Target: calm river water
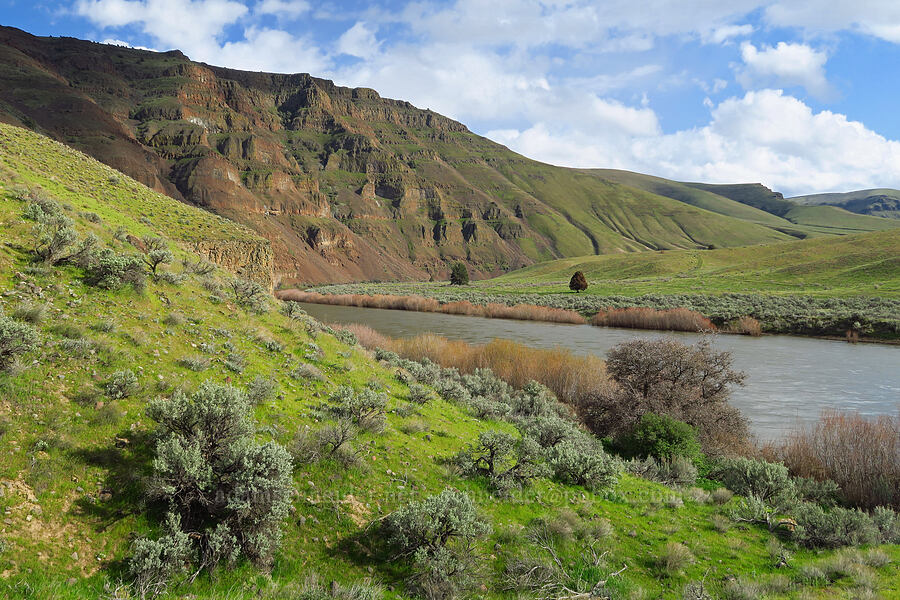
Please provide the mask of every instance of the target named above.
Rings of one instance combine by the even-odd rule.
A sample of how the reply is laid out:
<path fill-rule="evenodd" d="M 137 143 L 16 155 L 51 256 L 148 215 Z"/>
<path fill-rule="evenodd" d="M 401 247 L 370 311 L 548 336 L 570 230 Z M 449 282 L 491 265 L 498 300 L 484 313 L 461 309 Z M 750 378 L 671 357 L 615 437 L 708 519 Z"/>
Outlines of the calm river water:
<path fill-rule="evenodd" d="M 715 348 L 732 352 L 736 368 L 748 374 L 746 385 L 733 391 L 732 401 L 751 421 L 754 432 L 762 439 L 775 438 L 798 423 L 815 420 L 824 409 L 850 409 L 868 415 L 893 413 L 900 409 L 900 346 L 873 344 L 856 344 L 790 336 L 766 336 L 758 338 L 719 334 L 714 341 Z M 505 338 L 535 347 L 566 347 L 578 353 L 602 356 L 616 344 L 637 337 L 650 338 L 671 335 L 689 344 L 701 338 L 699 334 L 653 332 L 577 325 L 571 325 L 377 309 L 310 304 L 302 303 L 303 308 L 313 317 L 323 322 L 365 324 L 391 337 L 408 337 L 427 332 L 472 343 L 485 343 L 494 338 Z"/>

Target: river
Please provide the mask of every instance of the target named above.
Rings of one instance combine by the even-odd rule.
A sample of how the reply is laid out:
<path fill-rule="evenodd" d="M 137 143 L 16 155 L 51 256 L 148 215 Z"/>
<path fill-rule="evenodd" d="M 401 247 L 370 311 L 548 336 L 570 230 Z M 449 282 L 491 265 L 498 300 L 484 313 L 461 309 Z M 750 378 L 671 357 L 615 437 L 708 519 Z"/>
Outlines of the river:
<path fill-rule="evenodd" d="M 790 336 L 766 336 L 755 338 L 746 336 L 717 335 L 713 343 L 717 349 L 731 351 L 735 368 L 747 373 L 746 385 L 733 390 L 731 400 L 750 420 L 753 431 L 762 440 L 773 439 L 800 423 L 815 420 L 826 409 L 852 410 L 868 416 L 893 413 L 900 409 L 900 346 L 873 344 L 859 344 Z M 313 317 L 323 322 L 365 324 L 390 337 L 409 337 L 428 332 L 471 343 L 484 343 L 496 338 L 505 338 L 534 347 L 564 347 L 578 353 L 602 356 L 616 344 L 636 337 L 651 338 L 670 335 L 686 343 L 694 343 L 702 337 L 698 334 L 648 331 L 486 318 L 429 313 L 301 303 L 302 307 Z"/>

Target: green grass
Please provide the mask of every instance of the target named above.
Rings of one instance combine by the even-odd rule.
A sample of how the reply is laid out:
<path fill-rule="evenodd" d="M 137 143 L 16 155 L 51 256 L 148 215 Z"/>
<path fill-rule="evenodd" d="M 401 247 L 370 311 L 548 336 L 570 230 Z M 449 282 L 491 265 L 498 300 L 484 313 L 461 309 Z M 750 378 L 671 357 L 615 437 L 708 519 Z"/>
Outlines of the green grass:
<path fill-rule="evenodd" d="M 30 224 L 19 218 L 25 203 L 15 198 L 23 189 L 42 189 L 66 205 L 81 234 L 92 231 L 118 252 L 137 252 L 111 234 L 120 225 L 135 235 L 153 234 L 167 237 L 179 258 L 188 258 L 195 239 L 258 240 L 247 230 L 152 192 L 123 177 L 113 185 L 110 169 L 34 134 L 0 126 L 0 308 L 7 316 L 23 300 L 47 304 L 49 316 L 40 324 L 41 346 L 25 356 L 18 374 L 0 374 L 0 479 L 5 484 L 0 506 L 3 512 L 0 593 L 4 598 L 105 598 L 104 583 L 120 578 L 132 536 L 156 531 L 158 523 L 143 503 L 142 477 L 151 471 L 150 423 L 143 413 L 146 401 L 180 387 L 193 388 L 206 379 L 243 386 L 259 374 L 275 379 L 282 393 L 256 409 L 260 438 L 288 442 L 301 426 L 317 427 L 315 409 L 337 385 L 379 381 L 390 397 L 388 425 L 383 435 L 363 434 L 361 465 L 350 469 L 328 462 L 297 466 L 293 515 L 284 523 L 284 541 L 270 576 L 243 565 L 176 589 L 176 596 L 200 599 L 284 597 L 277 589 L 317 571 L 325 581 L 350 581 L 371 577 L 392 587 L 387 597 L 401 597 L 403 569 L 360 556 L 353 542 L 369 522 L 414 499 L 454 486 L 470 492 L 495 531 L 475 548 L 483 565 L 484 598 L 513 598 L 514 594 L 499 592 L 498 576 L 510 555 L 525 548 L 521 536 L 507 536 L 537 518 L 551 519 L 570 509 L 587 525 L 608 519 L 612 532 L 599 543 L 610 571 L 628 565 L 617 584 L 625 590 L 621 597 L 680 598 L 685 583 L 705 577 L 715 590 L 730 573 L 761 580 L 796 575 L 801 566 L 825 560 L 834 553 L 798 550 L 790 568 L 776 570 L 765 546 L 774 535 L 759 527 L 734 525 L 727 535 L 714 530 L 710 518 L 728 508 L 686 501 L 682 508 L 669 508 L 664 499 L 680 492 L 626 475 L 611 493 L 600 495 L 542 480 L 519 495 L 503 500 L 491 497 L 482 483 L 460 479 L 443 462 L 487 428 L 510 429 L 508 424 L 476 420 L 460 406 L 439 399 L 418 407 L 419 415 L 398 415 L 409 389 L 358 346 L 350 347 L 327 333 L 310 334 L 302 321 L 291 320 L 275 311 L 257 315 L 226 301 L 217 301 L 194 275 L 179 286 L 150 282 L 142 295 L 128 289 L 112 292 L 84 286 L 78 268 L 35 268 L 28 255 Z M 663 574 L 655 562 L 667 542 L 684 541 L 696 558 L 681 573 Z M 849 598 L 853 581 L 846 576 L 829 586 L 797 586 L 771 597 Z M 129 398 L 111 401 L 99 391 L 113 372 L 131 368 L 138 376 L 139 390 Z M 899 576 L 900 547 L 886 547 L 892 563 L 870 571 L 874 586 L 892 590 Z M 76 359 L 60 348 L 62 338 L 80 334 L 92 342 L 94 351 Z M 197 373 L 178 364 L 181 358 L 202 354 L 201 344 L 215 345 L 209 369 Z M 296 381 L 287 376 L 292 366 L 309 361 L 324 373 L 327 381 Z M 243 374 L 225 369 L 226 341 L 247 359 Z M 578 543 L 565 543 L 561 552 L 572 566 L 579 562 Z M 279 353 L 265 348 L 264 339 L 276 339 L 284 347 Z M 78 214 L 95 211 L 103 222 L 91 223 Z M 412 421 L 425 421 L 428 432 L 404 427 Z M 322 349 L 318 358 L 305 358 L 313 343 Z M 129 440 L 123 448 L 116 447 L 116 437 Z"/>

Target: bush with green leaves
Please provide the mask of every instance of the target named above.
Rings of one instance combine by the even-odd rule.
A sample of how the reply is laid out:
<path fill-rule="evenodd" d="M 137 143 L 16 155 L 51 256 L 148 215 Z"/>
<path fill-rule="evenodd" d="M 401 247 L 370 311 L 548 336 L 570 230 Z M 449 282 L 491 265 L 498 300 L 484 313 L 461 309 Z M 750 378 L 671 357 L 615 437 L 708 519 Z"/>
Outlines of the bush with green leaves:
<path fill-rule="evenodd" d="M 411 562 L 413 573 L 410 583 L 412 588 L 423 596 L 437 598 L 451 598 L 463 591 L 473 582 L 474 566 L 472 562 L 474 542 L 491 532 L 488 523 L 479 517 L 474 504 L 465 492 L 448 488 L 438 495 L 412 502 L 392 513 L 382 520 L 378 537 L 385 542 L 394 559 Z"/>
<path fill-rule="evenodd" d="M 37 346 L 39 339 L 38 333 L 31 325 L 18 322 L 0 314 L 0 371 L 7 371 L 13 368 L 21 355 L 33 349 Z"/>
<path fill-rule="evenodd" d="M 659 459 L 671 460 L 676 457 L 684 457 L 692 460 L 700 455 L 700 446 L 695 428 L 688 424 L 665 415 L 659 415 L 652 413 L 645 413 L 633 426 L 629 431 L 617 440 L 617 445 L 625 456 L 644 458 L 650 456 Z"/>
<path fill-rule="evenodd" d="M 858 509 L 848 509 L 837 507 L 826 509 L 814 503 L 801 502 L 791 511 L 796 524 L 793 531 L 793 537 L 799 544 L 811 548 L 830 548 L 882 543 L 882 533 L 869 515 Z"/>
<path fill-rule="evenodd" d="M 891 544 L 900 544 L 900 516 L 892 508 L 880 506 L 875 508 L 871 514 L 872 521 L 879 531 L 883 542 Z"/>
<path fill-rule="evenodd" d="M 420 384 L 411 384 L 409 387 L 409 391 L 408 400 L 416 404 L 424 404 L 431 400 L 433 396 L 430 390 Z"/>
<path fill-rule="evenodd" d="M 669 460 L 664 459 L 660 460 L 651 456 L 644 459 L 632 459 L 625 463 L 625 467 L 630 473 L 643 478 L 672 486 L 687 486 L 692 485 L 696 482 L 698 475 L 697 466 L 690 460 L 680 456 Z"/>
<path fill-rule="evenodd" d="M 547 461 L 555 479 L 563 483 L 583 486 L 591 490 L 597 491 L 614 486 L 618 479 L 620 472 L 619 462 L 604 451 L 600 443 L 586 435 L 564 440 L 547 449 Z"/>
<path fill-rule="evenodd" d="M 454 462 L 464 476 L 485 478 L 496 492 L 505 493 L 514 488 L 526 486 L 534 479 L 548 475 L 548 470 L 542 459 L 540 446 L 530 438 L 518 438 L 505 432 L 490 430 L 481 433 L 476 441 L 458 453 L 454 458 Z"/>
<path fill-rule="evenodd" d="M 754 496 L 774 507 L 778 507 L 790 502 L 796 495 L 796 489 L 788 470 L 783 464 L 742 457 L 721 459 L 715 463 L 709 477 L 718 481 L 737 494 L 745 496 Z"/>
<path fill-rule="evenodd" d="M 129 369 L 114 372 L 106 382 L 104 386 L 104 393 L 111 399 L 121 399 L 129 397 L 137 391 L 138 387 L 138 380 L 134 372 Z"/>
<path fill-rule="evenodd" d="M 85 269 L 85 278 L 88 284 L 104 289 L 116 290 L 130 284 L 136 291 L 141 292 L 146 286 L 146 274 L 142 260 L 138 256 L 123 254 L 119 254 L 108 248 L 103 248 L 95 254 Z"/>
<path fill-rule="evenodd" d="M 275 441 L 262 444 L 255 440 L 255 425 L 252 418 L 252 408 L 245 394 L 234 387 L 207 382 L 191 395 L 179 390 L 169 399 L 156 399 L 147 404 L 147 416 L 158 423 L 154 468 L 149 487 L 150 496 L 163 502 L 170 513 L 180 518 L 180 531 L 191 533 L 192 557 L 196 570 L 211 570 L 219 564 L 232 565 L 241 555 L 261 567 L 269 567 L 280 542 L 282 522 L 289 512 L 292 490 L 292 465 L 289 453 Z"/>
<path fill-rule="evenodd" d="M 451 285 L 455 285 L 459 286 L 464 285 L 468 285 L 470 280 L 469 273 L 465 263 L 461 262 L 456 262 L 451 266 L 450 281 Z"/>

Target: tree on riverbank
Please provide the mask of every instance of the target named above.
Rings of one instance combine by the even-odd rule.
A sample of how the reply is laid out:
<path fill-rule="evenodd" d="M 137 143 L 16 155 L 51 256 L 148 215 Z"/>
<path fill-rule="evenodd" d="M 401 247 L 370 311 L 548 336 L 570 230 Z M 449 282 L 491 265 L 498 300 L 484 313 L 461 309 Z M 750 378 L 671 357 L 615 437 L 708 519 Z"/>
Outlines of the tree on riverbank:
<path fill-rule="evenodd" d="M 577 293 L 586 290 L 588 286 L 586 279 L 582 271 L 576 271 L 573 275 L 571 279 L 569 284 L 569 288 Z"/>
<path fill-rule="evenodd" d="M 457 262 L 451 267 L 450 281 L 451 285 L 469 285 L 469 274 L 466 265 L 461 262 Z"/>

